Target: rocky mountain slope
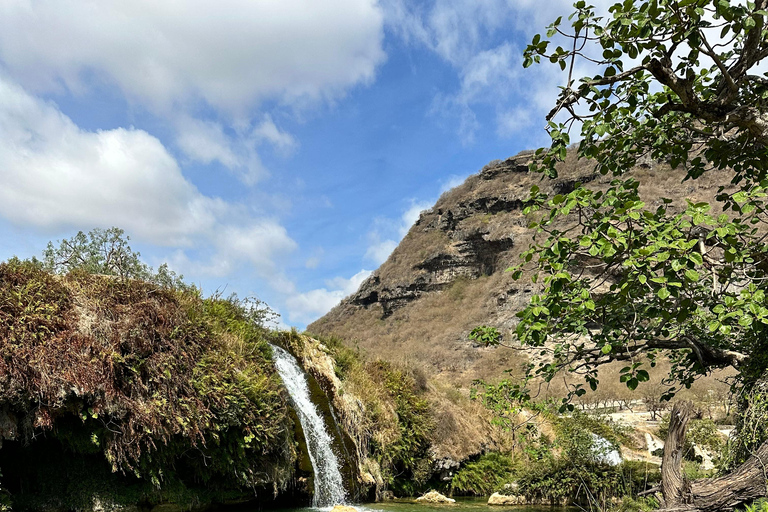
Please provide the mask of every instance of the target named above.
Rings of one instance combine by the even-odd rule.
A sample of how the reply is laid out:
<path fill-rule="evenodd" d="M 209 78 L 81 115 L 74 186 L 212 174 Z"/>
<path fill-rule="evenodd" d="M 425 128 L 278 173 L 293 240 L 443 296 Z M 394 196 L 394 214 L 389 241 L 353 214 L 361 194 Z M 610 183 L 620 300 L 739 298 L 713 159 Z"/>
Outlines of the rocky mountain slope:
<path fill-rule="evenodd" d="M 590 164 L 576 161 L 572 154 L 559 170 L 559 177 L 553 180 L 527 172 L 532 153 L 526 152 L 506 160 L 492 162 L 457 187 L 445 193 L 431 209 L 424 212 L 386 262 L 361 285 L 358 291 L 308 327 L 308 332 L 326 335 L 336 335 L 361 348 L 370 356 L 418 365 L 458 386 L 468 385 L 473 379 L 497 379 L 509 368 L 518 373 L 527 359 L 524 353 L 506 347 L 487 348 L 479 346 L 468 338 L 469 331 L 480 324 L 498 327 L 508 342 L 516 321 L 515 314 L 528 302 L 535 289 L 530 279 L 513 280 L 507 268 L 519 262 L 519 255 L 530 246 L 533 233 L 528 228 L 530 221 L 522 211 L 533 184 L 548 194 L 569 192 L 576 182 L 589 183 L 591 187 L 606 188 L 613 178 L 596 173 Z M 692 182 L 683 180 L 685 171 L 649 161 L 634 170 L 633 175 L 640 180 L 642 193 L 649 208 L 655 207 L 665 196 L 684 205 L 684 199 L 712 201 L 720 184 L 730 179 L 713 171 Z"/>

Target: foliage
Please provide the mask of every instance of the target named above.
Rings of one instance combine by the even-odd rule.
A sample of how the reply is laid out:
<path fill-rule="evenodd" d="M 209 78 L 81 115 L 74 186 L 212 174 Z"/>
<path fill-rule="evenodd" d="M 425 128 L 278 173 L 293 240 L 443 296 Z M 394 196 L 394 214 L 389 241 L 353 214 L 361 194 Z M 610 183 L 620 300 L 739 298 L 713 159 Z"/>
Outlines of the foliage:
<path fill-rule="evenodd" d="M 618 444 L 629 442 L 629 432 L 624 428 L 598 417 L 577 413 L 571 416 L 559 416 L 547 405 L 543 412 L 554 427 L 554 439 L 544 435 L 530 423 L 516 438 L 520 448 L 519 455 L 523 458 L 517 460 L 511 478 L 517 482 L 517 489 L 503 491 L 525 495 L 528 499 L 549 501 L 555 504 L 578 503 L 591 506 L 598 504 L 600 509 L 605 510 L 607 504 L 616 498 L 636 495 L 658 483 L 661 477 L 658 466 L 640 462 L 626 461 L 614 467 L 606 463 L 606 449 L 618 449 Z M 598 436 L 608 441 L 608 447 L 598 441 Z"/>
<path fill-rule="evenodd" d="M 320 341 L 328 348 L 334 360 L 334 369 L 337 376 L 342 380 L 347 379 L 352 371 L 357 368 L 362 364 L 360 358 L 359 350 L 354 350 L 346 346 L 341 338 L 333 336 L 323 336 L 307 333 L 307 335 Z"/>
<path fill-rule="evenodd" d="M 693 461 L 697 461 L 693 446 L 694 444 L 707 449 L 716 456 L 720 455 L 725 448 L 725 443 L 721 434 L 720 434 L 714 421 L 707 419 L 693 419 L 688 424 L 686 436 L 683 448 L 683 456 L 686 460 Z M 663 416 L 658 428 L 658 434 L 661 440 L 666 440 L 668 433 L 670 416 L 667 414 Z"/>
<path fill-rule="evenodd" d="M 105 230 L 97 228 L 90 231 L 87 235 L 81 231 L 71 238 L 58 241 L 58 248 L 50 241 L 43 255 L 42 265 L 49 271 L 60 274 L 65 274 L 76 270 L 80 270 L 90 274 L 98 274 L 116 276 L 125 279 L 137 279 L 170 288 L 190 288 L 188 284 L 184 283 L 182 276 L 169 269 L 165 263 L 160 266 L 156 272 L 140 259 L 140 253 L 132 250 L 129 244 L 130 239 L 121 228 L 113 227 Z"/>
<path fill-rule="evenodd" d="M 653 497 L 646 497 L 634 498 L 627 496 L 622 498 L 621 502 L 617 508 L 611 510 L 614 512 L 646 512 L 657 509 L 659 504 Z"/>
<path fill-rule="evenodd" d="M 428 401 L 420 395 L 419 389 L 414 378 L 405 371 L 385 361 L 375 361 L 367 365 L 367 371 L 374 375 L 374 380 L 382 384 L 394 402 L 400 436 L 395 442 L 382 447 L 372 443 L 371 452 L 379 461 L 382 467 L 387 472 L 391 485 L 404 482 L 417 488 L 425 483 L 431 475 L 431 460 L 429 456 L 430 439 L 429 435 L 433 425 L 433 420 Z M 403 488 L 406 493 L 412 494 L 413 488 Z"/>
<path fill-rule="evenodd" d="M 553 362 L 542 363 L 528 373 L 551 380 L 561 369 L 583 375 L 585 383 L 572 386 L 569 396 L 581 396 L 598 385 L 597 367 L 611 361 L 627 361 L 619 380 L 632 390 L 649 379 L 648 366 L 654 366 L 659 351 L 666 351 L 672 362 L 666 400 L 682 386 L 689 387 L 695 378 L 719 368 L 735 367 L 746 382 L 763 373 L 766 351 L 764 329 L 768 322 L 765 272 L 768 248 L 762 234 L 766 211 L 768 121 L 763 114 L 768 104 L 768 81 L 753 70 L 768 53 L 768 40 L 764 38 L 766 0 L 740 4 L 710 0 L 654 0 L 613 4 L 608 18 L 599 17 L 592 6 L 579 0 L 566 29 L 561 16 L 548 28 L 547 37 L 564 38 L 568 43 L 551 51 L 549 40 L 537 34 L 525 52 L 525 66 L 546 59 L 571 72 L 548 119 L 551 148 L 538 150 L 531 169 L 553 176 L 566 155 L 571 127 L 581 125 L 577 157 L 594 161 L 596 171 L 617 177 L 605 190 L 576 183 L 572 191 L 548 197 L 534 186 L 526 212 L 532 215 L 537 236 L 514 275 L 518 279 L 526 268 L 543 289 L 520 314 L 516 334 L 522 343 L 550 353 Z M 722 178 L 717 207 L 702 201 L 676 205 L 669 199 L 643 196 L 641 183 L 626 174 L 648 159 L 686 169 L 686 180 L 717 172 Z M 592 62 L 599 73 L 576 82 L 572 72 L 580 59 Z"/>
<path fill-rule="evenodd" d="M 581 457 L 590 462 L 604 458 L 605 454 L 596 449 L 594 436 L 598 436 L 608 442 L 612 449 L 618 450 L 621 444 L 630 444 L 629 429 L 608 419 L 575 411 L 572 415 L 557 417 L 555 421 L 555 428 L 559 439 L 563 440 L 561 444 L 572 460 L 576 461 Z"/>
<path fill-rule="evenodd" d="M 400 496 L 413 495 L 422 490 L 432 475 L 432 462 L 429 452 L 433 442 L 431 435 L 435 428 L 435 416 L 430 403 L 426 396 L 426 375 L 416 369 L 381 360 L 365 361 L 358 349 L 349 348 L 341 338 L 306 333 L 322 343 L 334 360 L 334 371 L 343 384 L 342 393 L 350 392 L 363 404 L 364 416 L 355 418 L 356 424 L 353 429 L 359 434 L 358 444 L 368 449 L 369 456 L 379 464 L 386 484 Z M 301 351 L 303 344 L 291 342 L 297 337 L 283 335 L 282 343 L 291 343 L 291 350 Z"/>
<path fill-rule="evenodd" d="M 739 414 L 737 420 L 737 427 L 739 435 L 730 440 L 726 464 L 728 468 L 733 468 L 747 460 L 754 450 L 768 439 L 768 379 L 764 378 L 743 390 L 739 405 Z"/>
<path fill-rule="evenodd" d="M 639 492 L 660 482 L 660 472 L 657 467 L 643 463 L 625 462 L 617 467 L 597 464 L 574 464 L 569 458 L 557 458 L 551 461 L 544 460 L 529 465 L 518 477 L 518 492 L 524 495 L 530 500 L 548 501 L 554 504 L 580 503 L 589 504 L 598 504 L 603 511 L 613 498 L 635 496 Z"/>
<path fill-rule="evenodd" d="M 511 456 L 495 452 L 490 452 L 483 455 L 477 460 L 466 464 L 455 474 L 451 482 L 452 493 L 470 494 L 480 496 L 487 496 L 503 488 L 504 484 L 510 482 L 516 466 Z"/>
<path fill-rule="evenodd" d="M 483 344 L 483 345 L 488 346 L 498 344 L 502 338 L 501 334 L 496 327 L 485 326 L 477 326 L 469 333 L 469 338 Z"/>
<path fill-rule="evenodd" d="M 258 485 L 285 483 L 292 453 L 292 430 L 261 321 L 264 312 L 256 304 L 233 297 L 202 299 L 194 288 L 166 288 L 138 280 L 92 275 L 79 268 L 63 276 L 53 275 L 34 262 L 14 260 L 0 264 L 0 402 L 18 427 L 18 439 L 28 444 L 49 436 L 61 443 L 62 449 L 80 456 L 99 455 L 112 471 L 134 476 L 158 489 L 192 485 L 250 493 Z"/>
<path fill-rule="evenodd" d="M 759 500 L 751 504 L 746 505 L 743 512 L 768 512 L 768 500 Z"/>

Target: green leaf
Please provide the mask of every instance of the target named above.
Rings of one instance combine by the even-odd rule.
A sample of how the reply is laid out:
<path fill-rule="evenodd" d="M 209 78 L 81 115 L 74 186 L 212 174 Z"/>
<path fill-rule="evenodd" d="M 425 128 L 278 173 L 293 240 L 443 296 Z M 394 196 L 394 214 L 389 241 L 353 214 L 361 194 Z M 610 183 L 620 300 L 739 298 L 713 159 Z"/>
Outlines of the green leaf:
<path fill-rule="evenodd" d="M 666 287 L 662 287 L 664 288 L 660 288 L 657 292 L 657 295 L 660 299 L 665 300 L 671 295 L 669 291 Z"/>

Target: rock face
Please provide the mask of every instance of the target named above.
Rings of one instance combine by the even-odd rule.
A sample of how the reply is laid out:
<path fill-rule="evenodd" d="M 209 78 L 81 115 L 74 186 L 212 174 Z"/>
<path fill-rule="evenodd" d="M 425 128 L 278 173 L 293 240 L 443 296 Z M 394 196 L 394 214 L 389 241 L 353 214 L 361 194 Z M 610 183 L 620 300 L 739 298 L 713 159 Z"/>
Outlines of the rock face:
<path fill-rule="evenodd" d="M 577 162 L 572 154 L 561 168 L 559 177 L 554 180 L 526 172 L 532 153 L 523 153 L 507 160 L 492 162 L 459 186 L 445 193 L 432 208 L 423 212 L 388 260 L 365 281 L 356 292 L 307 328 L 311 333 L 336 335 L 361 348 L 370 356 L 421 364 L 431 373 L 441 375 L 452 385 L 467 386 L 474 378 L 498 379 L 506 369 L 521 367 L 525 361 L 520 352 L 500 347 L 488 348 L 479 346 L 468 339 L 469 332 L 479 324 L 498 327 L 507 342 L 511 340 L 510 330 L 516 325 L 516 313 L 526 305 L 537 290 L 527 277 L 515 282 L 505 269 L 520 262 L 520 254 L 530 246 L 533 231 L 526 228 L 532 220 L 523 211 L 533 185 L 548 195 L 571 192 L 577 182 L 590 183 L 590 187 L 606 189 L 613 177 L 596 174 L 591 165 Z M 647 206 L 652 209 L 661 203 L 661 197 L 698 200 L 714 198 L 720 178 L 714 173 L 697 179 L 695 188 L 683 180 L 683 170 L 671 170 L 665 165 L 649 162 L 632 171 L 641 183 L 641 192 L 648 197 Z"/>
<path fill-rule="evenodd" d="M 417 502 L 429 503 L 434 504 L 451 504 L 455 503 L 455 500 L 447 497 L 436 491 L 433 490 L 428 492 L 422 496 L 416 499 Z"/>
<path fill-rule="evenodd" d="M 298 358 L 303 369 L 317 381 L 333 407 L 337 423 L 345 435 L 346 446 L 344 451 L 354 466 L 354 473 L 359 489 L 349 489 L 353 494 L 353 498 L 358 499 L 357 490 L 362 492 L 373 487 L 376 500 L 381 500 L 384 483 L 378 463 L 374 460 L 368 457 L 368 433 L 361 431 L 365 412 L 361 401 L 350 393 L 343 390 L 343 386 L 335 372 L 333 359 L 324 345 L 317 340 L 307 336 L 295 335 L 286 340 L 291 352 Z"/>

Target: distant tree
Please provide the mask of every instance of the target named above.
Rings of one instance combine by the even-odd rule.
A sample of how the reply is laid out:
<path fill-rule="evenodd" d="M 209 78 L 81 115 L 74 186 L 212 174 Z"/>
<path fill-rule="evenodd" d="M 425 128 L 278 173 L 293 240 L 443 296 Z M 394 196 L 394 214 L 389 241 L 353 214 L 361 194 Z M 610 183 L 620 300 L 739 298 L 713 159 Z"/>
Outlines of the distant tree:
<path fill-rule="evenodd" d="M 625 361 L 619 380 L 632 390 L 650 378 L 647 370 L 663 352 L 673 362 L 664 399 L 716 369 L 733 368 L 737 372 L 736 388 L 748 389 L 765 379 L 768 366 L 768 240 L 768 76 L 757 67 L 768 55 L 768 0 L 733 2 L 725 0 L 628 0 L 611 6 L 607 19 L 597 15 L 593 7 L 579 0 L 566 29 L 561 16 L 548 29 L 546 38 L 537 34 L 525 52 L 525 67 L 545 59 L 569 71 L 567 80 L 547 120 L 552 147 L 538 151 L 532 169 L 554 177 L 570 143 L 570 129 L 580 127 L 577 157 L 594 161 L 598 172 L 616 177 L 606 191 L 579 184 L 570 192 L 548 197 L 534 186 L 526 212 L 532 214 L 537 237 L 514 276 L 518 279 L 526 269 L 544 288 L 520 314 L 516 334 L 522 344 L 551 352 L 552 359 L 531 369 L 529 375 L 551 379 L 561 370 L 582 375 L 585 383 L 572 386 L 570 396 L 580 396 L 599 385 L 597 368 L 609 362 Z M 717 479 L 688 483 L 680 470 L 679 452 L 692 410 L 682 405 L 673 411 L 664 463 L 662 493 L 667 509 L 727 510 L 767 493 L 764 469 L 768 463 L 768 444 L 765 437 L 750 439 L 749 458 L 730 475 Z M 626 174 L 646 158 L 684 168 L 690 181 L 716 170 L 723 177 L 718 197 L 720 214 L 706 201 L 679 206 L 667 199 L 642 197 L 638 180 Z M 598 74 L 577 81 L 573 72 L 582 60 L 596 66 Z M 551 37 L 559 37 L 567 43 L 552 50 Z M 738 188 L 732 196 L 722 192 L 727 184 Z M 520 386 L 517 395 L 525 397 L 525 386 Z"/>
<path fill-rule="evenodd" d="M 113 227 L 105 230 L 97 228 L 86 234 L 81 231 L 71 238 L 57 241 L 58 247 L 53 242 L 49 242 L 43 254 L 43 266 L 54 273 L 66 273 L 76 270 L 81 270 L 89 273 L 115 276 L 125 279 L 137 279 L 155 283 L 163 287 L 176 288 L 186 288 L 191 287 L 183 282 L 183 276 L 177 274 L 164 263 L 155 271 L 140 259 L 140 253 L 132 250 L 129 244 L 130 239 L 121 228 Z"/>

